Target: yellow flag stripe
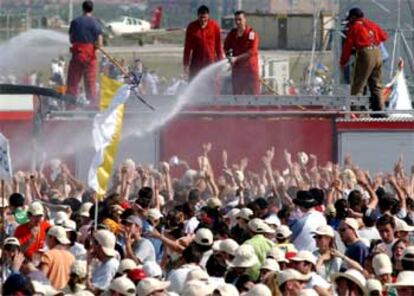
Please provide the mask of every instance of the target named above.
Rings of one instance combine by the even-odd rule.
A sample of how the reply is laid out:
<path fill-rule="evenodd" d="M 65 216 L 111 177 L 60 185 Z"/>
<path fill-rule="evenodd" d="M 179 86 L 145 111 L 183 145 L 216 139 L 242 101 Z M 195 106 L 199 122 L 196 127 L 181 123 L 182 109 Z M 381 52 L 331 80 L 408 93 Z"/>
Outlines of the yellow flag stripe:
<path fill-rule="evenodd" d="M 100 102 L 99 106 L 100 110 L 101 111 L 105 110 L 109 105 L 117 89 L 123 85 L 123 83 L 119 81 L 111 79 L 111 78 L 101 73 L 100 78 Z"/>

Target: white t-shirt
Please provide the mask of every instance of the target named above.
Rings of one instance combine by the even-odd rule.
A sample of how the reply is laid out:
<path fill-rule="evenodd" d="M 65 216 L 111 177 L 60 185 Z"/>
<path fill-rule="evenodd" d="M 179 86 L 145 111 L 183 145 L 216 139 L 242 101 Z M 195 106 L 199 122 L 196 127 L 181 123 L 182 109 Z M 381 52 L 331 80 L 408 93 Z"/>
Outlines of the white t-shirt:
<path fill-rule="evenodd" d="M 154 246 L 151 242 L 151 241 L 145 238 L 141 238 L 139 241 L 135 241 L 133 245 L 133 250 L 135 255 L 139 260 L 142 264 L 148 261 L 156 261 L 156 255 Z"/>
<path fill-rule="evenodd" d="M 194 234 L 195 230 L 198 226 L 200 222 L 194 215 L 193 217 L 188 220 L 184 223 L 184 230 L 185 234 Z"/>
<path fill-rule="evenodd" d="M 93 270 L 91 282 L 94 287 L 100 290 L 104 290 L 108 289 L 109 286 L 118 269 L 119 265 L 119 261 L 115 258 L 112 258 L 99 265 Z"/>
<path fill-rule="evenodd" d="M 364 227 L 358 231 L 359 237 L 362 238 L 369 240 L 370 242 L 373 240 L 381 239 L 380 235 L 376 227 L 374 226 L 372 227 Z"/>
<path fill-rule="evenodd" d="M 316 243 L 313 237 L 313 232 L 319 227 L 327 224 L 326 219 L 323 214 L 315 210 L 311 210 L 305 214 L 300 220 L 304 220 L 303 226 L 301 231 L 293 242 L 293 243 L 298 250 L 306 250 L 312 252 L 316 250 Z M 297 221 L 300 222 L 302 221 Z"/>

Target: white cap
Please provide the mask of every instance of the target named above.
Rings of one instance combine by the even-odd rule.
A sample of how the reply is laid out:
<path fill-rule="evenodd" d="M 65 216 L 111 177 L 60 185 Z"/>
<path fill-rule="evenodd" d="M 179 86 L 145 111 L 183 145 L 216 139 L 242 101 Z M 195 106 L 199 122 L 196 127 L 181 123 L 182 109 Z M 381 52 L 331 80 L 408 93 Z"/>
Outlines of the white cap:
<path fill-rule="evenodd" d="M 279 263 L 289 263 L 289 261 L 285 256 L 285 252 L 278 247 L 273 247 L 272 249 L 268 251 L 267 256 L 268 258 L 272 258 L 276 260 Z"/>
<path fill-rule="evenodd" d="M 370 293 L 375 291 L 382 292 L 382 285 L 380 281 L 376 279 L 368 279 L 366 283 L 366 287 L 368 291 L 368 293 Z"/>
<path fill-rule="evenodd" d="M 213 234 L 210 229 L 206 228 L 201 228 L 196 231 L 194 241 L 199 245 L 206 246 L 210 246 L 212 245 L 214 241 Z"/>
<path fill-rule="evenodd" d="M 142 279 L 139 283 L 137 287 L 137 295 L 142 296 L 146 296 L 154 292 L 154 291 L 163 290 L 167 289 L 170 285 L 170 281 L 162 281 L 154 278 L 150 278 L 149 277 Z"/>
<path fill-rule="evenodd" d="M 30 204 L 27 212 L 34 216 L 44 216 L 44 208 L 41 202 L 37 201 L 35 201 Z"/>
<path fill-rule="evenodd" d="M 398 219 L 394 219 L 395 221 L 396 226 L 395 231 L 404 232 L 410 232 L 414 231 L 414 226 L 409 226 L 404 220 Z"/>
<path fill-rule="evenodd" d="M 58 211 L 55 216 L 54 221 L 54 225 L 62 225 L 62 224 L 64 221 L 69 219 L 69 217 L 67 213 L 63 211 Z"/>
<path fill-rule="evenodd" d="M 99 245 L 102 247 L 103 251 L 107 256 L 112 257 L 116 256 L 117 252 L 115 250 L 116 239 L 114 234 L 108 230 L 98 230 L 95 234 L 95 238 Z"/>
<path fill-rule="evenodd" d="M 366 280 L 363 274 L 357 270 L 355 269 L 349 269 L 344 272 L 334 273 L 332 276 L 332 282 L 334 282 L 339 278 L 345 278 L 351 281 L 357 285 L 365 294 L 366 290 Z"/>
<path fill-rule="evenodd" d="M 85 260 L 75 260 L 72 264 L 70 270 L 71 273 L 75 274 L 80 278 L 85 278 L 87 275 L 87 261 Z"/>
<path fill-rule="evenodd" d="M 250 245 L 241 245 L 236 251 L 234 259 L 231 261 L 229 265 L 235 267 L 239 267 L 248 268 L 253 266 L 259 263 L 257 256 L 256 256 L 254 248 Z"/>
<path fill-rule="evenodd" d="M 319 226 L 313 233 L 314 235 L 327 236 L 333 238 L 335 237 L 334 231 L 332 227 L 328 225 L 321 225 L 323 226 Z"/>
<path fill-rule="evenodd" d="M 237 289 L 234 285 L 226 283 L 221 283 L 223 284 L 219 284 L 216 288 L 220 293 L 221 296 L 239 296 L 239 293 Z"/>
<path fill-rule="evenodd" d="M 235 220 L 237 216 L 240 212 L 240 209 L 238 208 L 233 208 L 228 212 L 227 213 L 227 214 L 222 217 L 227 218 L 228 218 L 232 220 L 233 221 Z"/>
<path fill-rule="evenodd" d="M 147 277 L 154 277 L 154 278 L 163 276 L 162 275 L 162 270 L 160 266 L 157 262 L 153 261 L 146 261 L 143 265 L 143 267 L 142 267 Z"/>
<path fill-rule="evenodd" d="M 258 233 L 275 233 L 275 230 L 273 229 L 261 219 L 257 218 L 253 218 L 255 219 L 250 220 L 248 224 L 249 229 L 253 232 Z"/>
<path fill-rule="evenodd" d="M 251 209 L 247 208 L 242 208 L 238 214 L 237 213 L 236 218 L 240 218 L 245 220 L 249 220 L 251 219 L 253 215 L 253 211 Z"/>
<path fill-rule="evenodd" d="M 71 243 L 69 239 L 67 237 L 66 230 L 61 226 L 53 226 L 48 230 L 47 235 L 50 236 L 55 237 L 58 242 L 63 245 L 68 245 Z"/>
<path fill-rule="evenodd" d="M 181 296 L 207 296 L 213 293 L 215 289 L 215 286 L 211 284 L 204 281 L 192 280 L 193 281 L 186 282 L 186 284 L 181 294 Z"/>
<path fill-rule="evenodd" d="M 123 276 L 113 279 L 109 286 L 108 290 L 117 292 L 123 296 L 135 296 L 136 294 L 136 289 L 135 285 L 129 278 L 125 276 Z"/>
<path fill-rule="evenodd" d="M 163 217 L 163 215 L 160 211 L 160 210 L 156 208 L 152 208 L 148 210 L 147 214 L 147 218 L 152 218 L 150 219 L 158 220 Z"/>
<path fill-rule="evenodd" d="M 312 265 L 316 265 L 317 260 L 315 256 L 310 252 L 305 250 L 301 250 L 303 251 L 299 251 L 294 257 L 290 258 L 291 261 L 302 262 L 308 262 L 314 264 Z"/>
<path fill-rule="evenodd" d="M 260 269 L 263 269 L 268 270 L 273 272 L 280 271 L 280 268 L 278 262 L 274 259 L 270 258 L 266 258 Z"/>
<path fill-rule="evenodd" d="M 197 268 L 193 269 L 187 273 L 187 276 L 185 281 L 188 282 L 194 280 L 203 281 L 207 282 L 208 281 L 210 277 L 209 277 L 208 273 L 200 268 Z"/>
<path fill-rule="evenodd" d="M 270 215 L 270 216 L 264 219 L 264 222 L 270 226 L 279 227 L 281 226 L 281 223 L 279 219 L 276 215 Z"/>
<path fill-rule="evenodd" d="M 137 265 L 135 261 L 131 259 L 127 258 L 121 260 L 118 270 L 118 273 L 123 273 L 130 270 L 138 268 L 137 267 Z"/>
<path fill-rule="evenodd" d="M 89 218 L 90 217 L 89 210 L 92 208 L 93 204 L 94 203 L 88 202 L 85 203 L 84 202 L 79 210 L 79 214 L 81 217 L 85 217 Z"/>
<path fill-rule="evenodd" d="M 252 287 L 249 290 L 246 294 L 246 296 L 272 296 L 272 294 L 269 288 L 265 285 L 260 283 L 261 284 L 256 284 Z"/>
<path fill-rule="evenodd" d="M 288 269 L 284 270 L 279 273 L 278 282 L 279 287 L 285 283 L 286 282 L 292 280 L 302 281 L 304 282 L 309 280 L 310 278 L 310 274 L 306 275 L 305 275 L 294 269 Z"/>
<path fill-rule="evenodd" d="M 224 252 L 230 255 L 234 256 L 235 253 L 239 245 L 235 240 L 229 238 L 227 239 L 221 240 L 214 242 L 213 246 L 213 250 L 218 251 Z"/>
<path fill-rule="evenodd" d="M 414 271 L 403 271 L 398 274 L 398 276 L 396 282 L 392 284 L 387 284 L 387 286 L 400 287 L 414 287 Z"/>
<path fill-rule="evenodd" d="M 66 231 L 75 231 L 77 230 L 77 226 L 75 221 L 68 219 L 66 220 L 64 220 L 61 225 Z"/>
<path fill-rule="evenodd" d="M 276 238 L 280 238 L 285 239 L 291 236 L 292 234 L 291 230 L 290 229 L 287 225 L 282 225 L 278 227 L 276 231 Z"/>
<path fill-rule="evenodd" d="M 4 245 L 15 245 L 20 247 L 21 246 L 20 242 L 17 238 L 13 237 L 8 237 L 10 238 L 6 238 L 4 241 Z"/>
<path fill-rule="evenodd" d="M 58 294 L 58 291 L 54 289 L 51 285 L 47 285 L 35 280 L 31 282 L 32 283 L 34 290 L 36 294 L 40 294 L 45 296 L 49 296 Z"/>
<path fill-rule="evenodd" d="M 372 265 L 375 275 L 378 276 L 388 274 L 392 274 L 393 269 L 391 260 L 390 259 L 387 254 L 381 253 L 376 255 L 375 255 L 372 260 Z"/>

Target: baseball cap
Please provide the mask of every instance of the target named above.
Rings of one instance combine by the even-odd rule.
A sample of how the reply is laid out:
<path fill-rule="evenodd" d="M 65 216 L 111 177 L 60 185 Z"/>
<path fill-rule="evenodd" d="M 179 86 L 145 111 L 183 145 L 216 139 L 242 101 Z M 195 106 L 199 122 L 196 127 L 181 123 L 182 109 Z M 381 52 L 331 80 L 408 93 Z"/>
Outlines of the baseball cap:
<path fill-rule="evenodd" d="M 121 260 L 118 270 L 118 273 L 123 273 L 130 270 L 134 269 L 138 267 L 135 261 L 131 259 L 127 258 Z"/>
<path fill-rule="evenodd" d="M 163 290 L 167 289 L 170 285 L 170 281 L 162 281 L 155 278 L 146 278 L 142 280 L 138 283 L 137 290 L 137 295 L 144 296 L 146 296 L 154 292 L 154 291 Z"/>
<path fill-rule="evenodd" d="M 194 280 L 203 281 L 207 282 L 209 280 L 209 276 L 207 272 L 199 268 L 195 268 L 188 272 L 186 279 L 186 282 Z"/>
<path fill-rule="evenodd" d="M 276 231 L 276 238 L 286 239 L 292 235 L 292 233 L 290 229 L 287 225 L 282 225 L 278 227 Z"/>
<path fill-rule="evenodd" d="M 251 209 L 247 208 L 242 208 L 236 216 L 236 218 L 240 218 L 246 220 L 250 220 L 253 215 L 253 211 Z"/>
<path fill-rule="evenodd" d="M 278 262 L 274 259 L 270 258 L 266 258 L 264 262 L 260 268 L 261 269 L 263 269 L 268 270 L 273 272 L 280 271 L 280 268 Z"/>
<path fill-rule="evenodd" d="M 66 231 L 75 231 L 77 230 L 77 226 L 75 221 L 68 219 L 66 220 L 64 220 L 61 225 Z"/>
<path fill-rule="evenodd" d="M 199 245 L 206 246 L 210 246 L 212 245 L 214 240 L 213 235 L 213 234 L 210 229 L 206 228 L 201 228 L 196 231 L 194 241 Z"/>
<path fill-rule="evenodd" d="M 392 274 L 393 269 L 391 260 L 390 259 L 386 254 L 382 253 L 375 255 L 372 260 L 372 264 L 375 275 L 378 276 L 386 274 Z"/>
<path fill-rule="evenodd" d="M 160 210 L 156 208 L 152 208 L 150 209 L 149 209 L 147 213 L 147 217 L 155 220 L 158 220 L 163 217 L 163 215 L 160 211 Z"/>
<path fill-rule="evenodd" d="M 34 216 L 44 216 L 44 209 L 42 203 L 38 201 L 35 201 L 30 204 L 27 212 Z"/>
<path fill-rule="evenodd" d="M 395 221 L 396 226 L 395 231 L 404 232 L 410 232 L 414 231 L 414 226 L 411 226 L 407 224 L 404 220 L 398 219 L 394 219 Z"/>
<path fill-rule="evenodd" d="M 213 250 L 218 251 L 224 252 L 230 255 L 234 256 L 235 253 L 239 245 L 235 240 L 229 238 L 229 239 L 220 240 L 215 242 L 213 245 Z"/>
<path fill-rule="evenodd" d="M 353 218 L 345 218 L 344 223 L 350 227 L 354 230 L 356 234 L 358 234 L 359 226 L 359 224 L 357 220 Z"/>
<path fill-rule="evenodd" d="M 112 257 L 116 256 L 117 252 L 115 250 L 116 239 L 114 234 L 108 230 L 103 229 L 97 231 L 94 236 L 96 240 L 101 247 L 103 251 L 107 256 Z"/>
<path fill-rule="evenodd" d="M 259 263 L 257 256 L 256 256 L 254 248 L 250 245 L 242 245 L 236 250 L 234 259 L 229 263 L 230 266 L 235 267 L 249 268 Z"/>
<path fill-rule="evenodd" d="M 332 227 L 328 225 L 323 225 L 321 226 L 320 226 L 314 231 L 313 232 L 314 235 L 327 236 L 333 238 L 335 236 L 334 231 Z"/>
<path fill-rule="evenodd" d="M 255 219 L 250 220 L 248 224 L 249 229 L 253 232 L 258 233 L 275 233 L 275 230 L 273 229 L 261 219 L 257 218 L 253 218 Z"/>
<path fill-rule="evenodd" d="M 14 237 L 8 237 L 10 238 L 6 238 L 4 241 L 4 246 L 7 245 L 15 245 L 20 247 L 21 245 L 18 239 Z"/>
<path fill-rule="evenodd" d="M 302 262 L 308 262 L 314 264 L 312 265 L 316 265 L 317 260 L 315 256 L 310 252 L 305 250 L 301 250 L 303 251 L 299 251 L 295 256 L 290 259 L 291 261 Z"/>
<path fill-rule="evenodd" d="M 279 273 L 278 282 L 279 287 L 288 281 L 293 280 L 302 281 L 304 282 L 309 280 L 311 276 L 310 275 L 310 274 L 305 275 L 294 269 L 287 269 L 282 271 Z"/>
<path fill-rule="evenodd" d="M 219 208 L 223 205 L 222 204 L 221 200 L 215 197 L 210 197 L 212 198 L 208 198 L 206 203 L 207 207 L 214 209 L 215 208 Z"/>
<path fill-rule="evenodd" d="M 53 226 L 48 230 L 47 235 L 50 236 L 55 237 L 56 239 L 60 244 L 67 245 L 71 243 L 67 236 L 65 229 L 61 226 Z"/>
<path fill-rule="evenodd" d="M 413 261 L 414 261 L 414 246 L 409 246 L 403 251 L 402 260 Z"/>
<path fill-rule="evenodd" d="M 266 285 L 259 283 L 250 288 L 248 292 L 247 291 L 246 296 L 272 296 L 272 292 L 270 290 Z"/>
<path fill-rule="evenodd" d="M 58 211 L 55 216 L 54 220 L 52 221 L 54 221 L 54 225 L 62 225 L 62 224 L 64 221 L 69 219 L 69 217 L 67 213 L 63 211 Z"/>
<path fill-rule="evenodd" d="M 128 271 L 127 274 L 128 278 L 134 282 L 136 282 L 141 280 L 147 277 L 147 276 L 145 272 L 142 268 L 136 268 Z"/>
<path fill-rule="evenodd" d="M 205 281 L 193 280 L 187 282 L 181 294 L 183 296 L 207 296 L 213 293 L 215 289 L 214 285 L 210 283 L 206 283 Z"/>
<path fill-rule="evenodd" d="M 124 296 L 135 296 L 136 294 L 136 289 L 135 285 L 130 279 L 125 276 L 121 276 L 112 280 L 110 284 L 108 289 L 116 292 Z"/>

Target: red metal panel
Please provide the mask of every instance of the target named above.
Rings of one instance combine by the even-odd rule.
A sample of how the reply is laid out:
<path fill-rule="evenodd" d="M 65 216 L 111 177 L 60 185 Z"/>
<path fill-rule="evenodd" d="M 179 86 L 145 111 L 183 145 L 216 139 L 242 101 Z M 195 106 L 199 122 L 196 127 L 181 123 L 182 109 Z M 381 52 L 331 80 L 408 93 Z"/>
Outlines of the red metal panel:
<path fill-rule="evenodd" d="M 230 163 L 238 162 L 242 157 L 249 157 L 248 169 L 257 171 L 262 168 L 261 159 L 267 149 L 274 145 L 276 151 L 274 166 L 281 168 L 286 167 L 283 151 L 287 148 L 294 156 L 297 152 L 302 151 L 317 155 L 321 163 L 334 160 L 336 154 L 335 152 L 334 123 L 332 118 L 272 117 L 244 117 L 240 116 L 224 117 L 217 116 L 213 117 L 186 116 L 182 115 L 170 122 L 161 132 L 160 160 L 168 160 L 171 156 L 176 155 L 188 161 L 195 168 L 197 156 L 201 155 L 203 143 L 212 142 L 214 147 L 210 157 L 214 168 L 221 168 L 221 154 L 223 149 L 228 150 Z"/>
<path fill-rule="evenodd" d="M 344 122 L 339 121 L 336 125 L 338 132 L 349 131 L 354 130 L 358 131 L 369 130 L 373 131 L 374 130 L 384 131 L 389 130 L 414 130 L 414 121 L 408 121 L 403 119 L 401 120 L 397 120 L 393 121 L 389 120 L 385 121 L 343 121 Z"/>

